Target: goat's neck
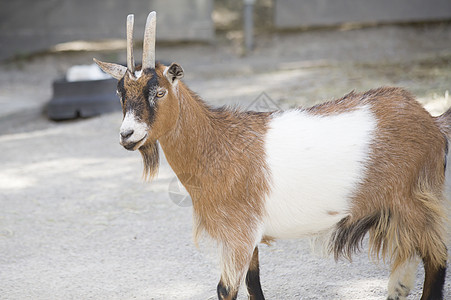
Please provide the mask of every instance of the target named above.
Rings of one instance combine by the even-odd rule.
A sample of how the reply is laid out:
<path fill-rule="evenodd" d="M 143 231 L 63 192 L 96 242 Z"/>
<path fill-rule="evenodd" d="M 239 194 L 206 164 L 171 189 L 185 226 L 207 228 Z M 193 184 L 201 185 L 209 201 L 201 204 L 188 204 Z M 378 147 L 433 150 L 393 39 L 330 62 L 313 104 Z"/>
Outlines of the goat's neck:
<path fill-rule="evenodd" d="M 215 110 L 208 107 L 203 101 L 182 85 L 179 90 L 180 112 L 176 126 L 168 133 L 159 140 L 162 148 L 169 163 L 176 174 L 191 196 L 195 215 L 195 239 L 203 229 L 215 239 L 222 239 L 228 235 L 227 231 L 232 225 L 237 227 L 236 231 L 246 228 L 247 224 L 262 214 L 261 197 L 269 191 L 264 153 L 264 138 L 271 113 L 257 113 L 223 109 Z M 234 216 L 234 210 L 238 208 L 241 214 Z M 217 225 L 218 220 L 225 225 Z"/>
<path fill-rule="evenodd" d="M 162 148 L 169 163 L 176 174 L 180 177 L 180 175 L 185 176 L 193 175 L 200 179 L 205 168 L 209 167 L 207 160 L 211 159 L 209 152 L 209 147 L 217 137 L 218 132 L 221 131 L 222 124 L 219 122 L 214 122 L 214 118 L 215 112 L 210 109 L 200 98 L 191 91 L 180 81 L 178 92 L 180 106 L 180 110 L 177 122 L 174 128 L 159 140 Z M 221 149 L 215 149 L 217 152 Z M 225 134 L 222 131 L 221 135 Z"/>

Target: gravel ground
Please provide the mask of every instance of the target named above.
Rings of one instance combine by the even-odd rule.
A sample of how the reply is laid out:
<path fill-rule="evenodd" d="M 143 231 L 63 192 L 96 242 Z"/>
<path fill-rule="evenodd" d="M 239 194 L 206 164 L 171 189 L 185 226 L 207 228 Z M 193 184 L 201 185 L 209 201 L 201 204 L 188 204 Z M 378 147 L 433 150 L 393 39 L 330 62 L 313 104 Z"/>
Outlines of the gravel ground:
<path fill-rule="evenodd" d="M 163 158 L 158 179 L 149 184 L 141 180 L 142 162 L 139 154 L 126 151 L 118 144 L 118 131 L 121 120 L 120 112 L 94 118 L 58 123 L 48 121 L 40 112 L 51 96 L 51 82 L 62 75 L 71 64 L 90 63 L 93 56 L 110 61 L 125 61 L 125 50 L 118 53 L 108 51 L 93 53 L 68 53 L 44 54 L 24 60 L 0 64 L 0 299 L 215 299 L 219 271 L 214 249 L 196 250 L 191 238 L 192 207 L 181 207 L 171 201 L 170 192 L 175 176 Z M 176 61 L 184 65 L 188 85 L 213 105 L 229 104 L 254 107 L 253 101 L 264 93 L 274 101 L 271 105 L 286 108 L 298 105 L 310 105 L 341 96 L 354 89 L 360 91 L 384 85 L 404 86 L 413 92 L 432 113 L 438 114 L 451 105 L 447 92 L 451 87 L 451 24 L 416 26 L 386 26 L 345 31 L 335 30 L 283 33 L 257 37 L 257 48 L 253 54 L 245 57 L 240 56 L 236 40 L 219 39 L 215 45 L 193 45 L 161 46 L 157 48 L 158 58 L 164 61 Z M 369 260 L 365 250 L 354 257 L 353 263 L 312 254 L 307 240 L 289 240 L 261 247 L 261 272 L 263 289 L 268 299 L 385 299 L 389 268 L 382 263 L 376 264 Z M 419 268 L 415 288 L 409 299 L 420 299 L 423 273 Z M 449 273 L 445 289 L 447 299 L 451 299 L 451 277 Z M 243 288 L 238 299 L 247 299 Z"/>

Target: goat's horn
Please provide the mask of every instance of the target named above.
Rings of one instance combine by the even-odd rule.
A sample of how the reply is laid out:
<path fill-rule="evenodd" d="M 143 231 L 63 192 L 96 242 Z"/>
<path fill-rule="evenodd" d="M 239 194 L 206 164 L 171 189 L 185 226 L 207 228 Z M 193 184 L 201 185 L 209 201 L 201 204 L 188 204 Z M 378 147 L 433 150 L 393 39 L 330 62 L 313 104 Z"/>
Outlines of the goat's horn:
<path fill-rule="evenodd" d="M 96 60 L 98 59 L 93 58 L 94 62 L 106 73 L 110 75 L 114 78 L 120 81 L 125 74 L 127 70 L 128 69 L 124 66 L 117 64 L 103 62 Z"/>
<path fill-rule="evenodd" d="M 127 17 L 127 33 L 126 31 L 127 39 L 127 67 L 130 72 L 133 73 L 135 68 L 133 50 L 133 33 L 134 19 L 134 15 L 130 13 Z"/>
<path fill-rule="evenodd" d="M 143 46 L 143 50 L 142 69 L 151 68 L 155 68 L 155 48 L 156 26 L 156 12 L 152 11 L 147 18 L 144 35 Z"/>

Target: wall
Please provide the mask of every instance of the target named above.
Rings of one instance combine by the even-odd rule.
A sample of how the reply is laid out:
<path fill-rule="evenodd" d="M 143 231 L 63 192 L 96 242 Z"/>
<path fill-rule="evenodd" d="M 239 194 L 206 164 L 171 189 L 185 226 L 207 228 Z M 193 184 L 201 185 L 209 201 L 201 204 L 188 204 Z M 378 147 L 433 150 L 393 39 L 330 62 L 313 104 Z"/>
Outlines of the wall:
<path fill-rule="evenodd" d="M 59 43 L 77 40 L 88 40 L 121 39 L 125 38 L 125 28 L 126 16 L 130 13 L 135 13 L 135 35 L 136 39 L 142 39 L 145 22 L 148 13 L 153 10 L 157 11 L 157 41 L 204 41 L 211 42 L 214 38 L 214 28 L 211 16 L 213 5 L 212 0 L 137 0 L 133 1 L 115 0 L 16 0 L 12 1 L 0 0 L 0 60 L 16 55 L 25 54 L 46 49 Z"/>
<path fill-rule="evenodd" d="M 439 20 L 451 19 L 451 0 L 275 0 L 274 13 L 274 24 L 277 29 L 289 29 L 303 27 L 316 26 L 335 25 L 347 22 L 364 23 L 380 22 L 390 23 Z"/>

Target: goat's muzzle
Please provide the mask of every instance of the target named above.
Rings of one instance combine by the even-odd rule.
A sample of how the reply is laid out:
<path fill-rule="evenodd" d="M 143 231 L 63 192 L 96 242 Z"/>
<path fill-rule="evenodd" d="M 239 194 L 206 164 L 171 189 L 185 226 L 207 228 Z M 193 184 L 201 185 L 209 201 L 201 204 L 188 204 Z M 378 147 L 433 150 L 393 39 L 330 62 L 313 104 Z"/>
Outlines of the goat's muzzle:
<path fill-rule="evenodd" d="M 138 149 L 145 143 L 148 136 L 148 128 L 147 124 L 143 122 L 136 118 L 134 112 L 127 112 L 123 120 L 120 130 L 120 143 L 124 148 L 128 150 L 133 151 Z"/>
<path fill-rule="evenodd" d="M 145 142 L 147 138 L 147 133 L 145 136 L 138 140 L 137 141 L 129 139 L 133 136 L 133 131 L 129 132 L 128 131 L 124 133 L 122 132 L 120 133 L 121 137 L 120 138 L 120 144 L 126 149 L 130 151 L 133 151 L 139 149 Z"/>

